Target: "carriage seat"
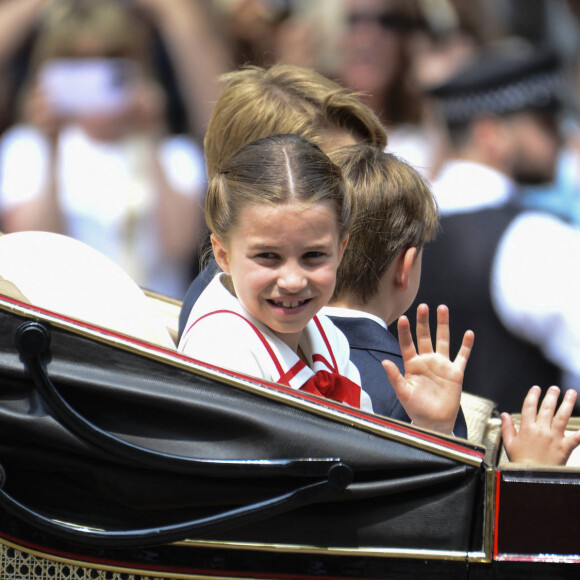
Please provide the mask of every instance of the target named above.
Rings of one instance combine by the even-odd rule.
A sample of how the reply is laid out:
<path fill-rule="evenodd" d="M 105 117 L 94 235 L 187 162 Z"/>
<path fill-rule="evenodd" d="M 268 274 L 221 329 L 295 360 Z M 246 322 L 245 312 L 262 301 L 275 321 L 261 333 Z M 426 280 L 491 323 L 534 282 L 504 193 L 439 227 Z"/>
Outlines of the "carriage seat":
<path fill-rule="evenodd" d="M 150 302 L 143 291 L 121 267 L 104 255 L 87 245 L 70 237 L 54 233 L 35 231 L 27 231 L 0 235 L 0 276 L 4 279 L 0 287 L 0 293 L 48 310 L 167 348 L 175 348 L 175 344 L 165 326 L 163 318 Z"/>

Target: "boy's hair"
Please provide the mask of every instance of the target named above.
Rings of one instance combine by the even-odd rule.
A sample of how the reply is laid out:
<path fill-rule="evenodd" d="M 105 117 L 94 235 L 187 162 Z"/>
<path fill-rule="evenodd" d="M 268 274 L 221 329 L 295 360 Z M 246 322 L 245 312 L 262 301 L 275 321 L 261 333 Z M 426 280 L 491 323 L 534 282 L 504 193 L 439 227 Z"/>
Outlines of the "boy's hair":
<path fill-rule="evenodd" d="M 352 217 L 349 242 L 338 271 L 334 300 L 350 297 L 364 304 L 377 293 L 381 277 L 400 252 L 411 247 L 417 247 L 420 251 L 425 243 L 434 237 L 438 227 L 438 211 L 436 201 L 429 187 L 419 173 L 411 165 L 394 155 L 363 144 L 341 148 L 328 155 L 342 169 L 344 177 L 350 186 L 349 191 L 353 197 L 352 206 Z"/>
<path fill-rule="evenodd" d="M 371 144 L 382 149 L 386 146 L 387 139 L 385 130 L 378 118 L 351 90 L 344 88 L 316 71 L 292 65 L 276 64 L 269 68 L 250 66 L 222 75 L 221 80 L 225 86 L 213 110 L 204 141 L 207 170 L 209 179 L 217 170 L 217 166 L 246 144 L 262 138 L 278 134 L 297 134 L 328 151 L 331 136 L 341 133 L 349 134 L 357 141 Z"/>
<path fill-rule="evenodd" d="M 226 244 L 232 230 L 236 227 L 241 211 L 247 204 L 272 205 L 299 202 L 311 205 L 322 202 L 330 202 L 335 208 L 339 234 L 342 239 L 347 235 L 350 224 L 351 206 L 351 195 L 346 191 L 347 187 L 341 171 L 318 147 L 296 135 L 279 135 L 262 139 L 245 146 L 222 164 L 209 183 L 205 204 L 206 223 L 211 231 Z"/>

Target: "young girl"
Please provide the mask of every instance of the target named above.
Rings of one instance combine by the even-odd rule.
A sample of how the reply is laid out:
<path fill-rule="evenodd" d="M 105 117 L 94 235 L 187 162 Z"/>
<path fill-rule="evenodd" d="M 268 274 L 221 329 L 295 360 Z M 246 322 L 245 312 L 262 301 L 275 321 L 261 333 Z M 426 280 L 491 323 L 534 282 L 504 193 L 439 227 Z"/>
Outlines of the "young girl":
<path fill-rule="evenodd" d="M 318 147 L 294 135 L 280 135 L 259 140 L 244 147 L 223 164 L 209 185 L 206 201 L 206 220 L 210 230 L 213 252 L 221 271 L 201 295 L 191 312 L 178 349 L 197 359 L 225 368 L 330 398 L 372 412 L 370 398 L 360 387 L 359 370 L 351 363 L 348 342 L 344 336 L 319 310 L 328 302 L 334 290 L 337 269 L 347 244 L 350 219 L 350 200 L 341 172 Z"/>

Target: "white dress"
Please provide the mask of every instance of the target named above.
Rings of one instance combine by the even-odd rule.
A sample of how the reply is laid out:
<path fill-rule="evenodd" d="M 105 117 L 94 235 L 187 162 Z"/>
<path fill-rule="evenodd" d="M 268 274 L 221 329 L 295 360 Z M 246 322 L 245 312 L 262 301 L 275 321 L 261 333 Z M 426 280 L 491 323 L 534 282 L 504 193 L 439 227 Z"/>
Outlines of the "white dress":
<path fill-rule="evenodd" d="M 224 286 L 221 279 L 226 275 L 219 273 L 212 281 L 197 300 L 189 316 L 178 350 L 198 360 L 223 368 L 285 385 L 297 390 L 301 388 L 319 371 L 325 371 L 346 377 L 360 387 L 360 374 L 350 359 L 350 351 L 347 339 L 325 315 L 317 315 L 311 320 L 302 333 L 299 346 L 308 361 L 308 365 L 284 342 L 245 310 L 239 302 Z M 372 412 L 370 397 L 361 388 L 360 397 L 360 409 Z"/>

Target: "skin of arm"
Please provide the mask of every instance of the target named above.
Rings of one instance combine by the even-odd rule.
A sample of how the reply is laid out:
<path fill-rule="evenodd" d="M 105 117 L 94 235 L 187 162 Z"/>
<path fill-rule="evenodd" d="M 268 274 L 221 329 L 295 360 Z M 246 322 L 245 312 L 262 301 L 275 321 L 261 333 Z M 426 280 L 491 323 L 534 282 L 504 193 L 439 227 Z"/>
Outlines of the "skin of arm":
<path fill-rule="evenodd" d="M 502 413 L 502 436 L 505 449 L 511 462 L 538 465 L 565 465 L 574 449 L 580 444 L 580 430 L 569 435 L 565 434 L 566 427 L 572 414 L 577 396 L 577 392 L 571 389 L 566 392 L 560 408 L 556 411 L 560 389 L 555 386 L 549 388 L 538 410 L 538 405 L 541 393 L 540 386 L 535 386 L 530 389 L 523 403 L 520 428 L 516 431 L 512 416 L 508 413 Z"/>
<path fill-rule="evenodd" d="M 181 260 L 190 258 L 197 244 L 202 220 L 202 210 L 199 200 L 201 196 L 185 196 L 171 186 L 162 164 L 160 148 L 165 131 L 164 118 L 164 109 L 165 105 L 161 89 L 153 80 L 143 80 L 137 90 L 133 105 L 132 122 L 136 130 L 148 135 L 151 141 L 149 166 L 158 196 L 157 203 L 157 217 L 162 246 L 166 257 L 171 260 Z"/>
<path fill-rule="evenodd" d="M 205 0 L 134 0 L 136 5 L 146 11 L 150 18 L 158 27 L 174 64 L 179 85 L 182 91 L 187 109 L 192 135 L 200 140 L 202 139 L 214 105 L 220 93 L 219 76 L 231 69 L 226 48 L 219 34 L 214 30 Z"/>
<path fill-rule="evenodd" d="M 53 2 L 53 0 L 4 0 L 0 2 L 0 66 L 4 66 L 18 48 L 41 14 L 44 8 Z"/>
<path fill-rule="evenodd" d="M 390 381 L 400 401 L 414 425 L 451 435 L 459 411 L 464 371 L 474 343 L 474 334 L 471 330 L 466 332 L 455 360 L 451 360 L 449 354 L 449 309 L 442 304 L 437 310 L 437 330 L 434 350 L 429 325 L 429 307 L 422 303 L 417 310 L 417 349 L 414 345 L 408 318 L 404 315 L 398 319 L 399 341 L 404 362 L 405 372 L 404 377 L 392 361 L 382 361 Z"/>

